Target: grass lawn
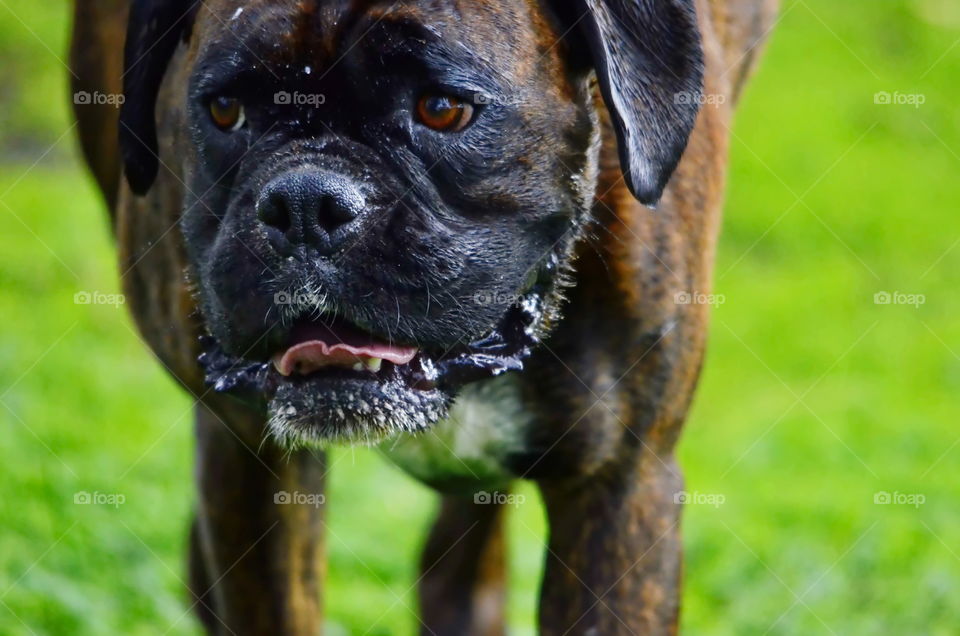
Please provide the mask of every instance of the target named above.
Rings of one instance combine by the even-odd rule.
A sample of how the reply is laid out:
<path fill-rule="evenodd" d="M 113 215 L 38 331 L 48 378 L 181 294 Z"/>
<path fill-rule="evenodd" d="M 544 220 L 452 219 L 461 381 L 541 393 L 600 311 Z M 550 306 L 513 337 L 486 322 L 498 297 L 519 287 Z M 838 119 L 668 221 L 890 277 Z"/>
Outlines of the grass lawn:
<path fill-rule="evenodd" d="M 684 526 L 686 548 L 683 626 L 689 634 L 955 634 L 960 620 L 960 308 L 960 178 L 960 87 L 960 6 L 949 0 L 891 0 L 867 3 L 787 0 L 763 65 L 743 101 L 733 133 L 729 196 L 715 283 L 725 302 L 715 309 L 704 378 L 679 451 L 689 491 L 704 496 L 686 508 Z M 191 405 L 141 345 L 123 306 L 76 304 L 76 292 L 116 293 L 119 285 L 105 213 L 87 175 L 80 170 L 67 105 L 65 58 L 68 3 L 0 0 L 0 353 L 0 634 L 197 634 L 183 591 L 185 535 L 193 503 Z M 368 451 L 341 449 L 332 452 L 328 617 L 331 634 L 414 634 L 415 557 L 434 507 L 434 496 Z M 526 500 L 511 517 L 511 634 L 532 634 L 545 524 L 534 488 L 522 485 Z M 116 506 L 75 504 L 83 492 L 113 497 Z M 874 103 L 882 91 L 894 101 L 921 94 L 923 105 Z"/>

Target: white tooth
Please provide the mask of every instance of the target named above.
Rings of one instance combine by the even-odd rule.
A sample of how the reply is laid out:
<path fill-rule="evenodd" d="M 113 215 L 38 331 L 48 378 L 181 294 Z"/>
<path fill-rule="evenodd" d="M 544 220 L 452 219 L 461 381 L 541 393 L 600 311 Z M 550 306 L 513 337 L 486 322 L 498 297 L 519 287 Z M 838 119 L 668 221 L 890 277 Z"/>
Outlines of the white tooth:
<path fill-rule="evenodd" d="M 378 358 L 368 358 L 365 362 L 366 368 L 371 371 L 375 373 L 379 372 L 381 368 L 382 363 L 382 359 Z"/>
<path fill-rule="evenodd" d="M 281 364 L 282 356 L 276 356 L 272 359 L 272 363 L 276 371 L 285 377 L 288 377 L 290 374 L 282 372 Z"/>
<path fill-rule="evenodd" d="M 363 371 L 365 367 L 363 363 L 362 362 L 358 362 L 353 365 L 352 369 L 355 371 Z"/>

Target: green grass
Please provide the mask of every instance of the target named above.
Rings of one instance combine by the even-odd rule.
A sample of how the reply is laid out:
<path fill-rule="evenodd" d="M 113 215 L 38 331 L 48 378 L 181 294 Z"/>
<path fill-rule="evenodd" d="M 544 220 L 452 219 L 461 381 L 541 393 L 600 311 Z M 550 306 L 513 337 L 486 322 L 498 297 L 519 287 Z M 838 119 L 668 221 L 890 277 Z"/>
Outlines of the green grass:
<path fill-rule="evenodd" d="M 740 109 L 732 142 L 729 198 L 717 269 L 716 289 L 727 301 L 715 310 L 702 384 L 679 451 L 690 491 L 724 495 L 721 506 L 689 505 L 685 513 L 686 572 L 683 625 L 691 634 L 953 634 L 960 619 L 960 428 L 960 323 L 956 319 L 960 245 L 956 211 L 960 206 L 960 138 L 956 82 L 960 69 L 960 10 L 947 0 L 893 0 L 868 4 L 788 0 L 766 58 Z M 100 201 L 78 164 L 69 125 L 66 72 L 51 51 L 64 58 L 67 12 L 60 3 L 0 1 L 0 300 L 0 493 L 0 634 L 195 634 L 198 630 L 183 601 L 184 540 L 193 502 L 190 404 L 141 345 L 123 308 L 74 304 L 77 290 L 116 292 L 118 285 L 111 240 Z M 434 507 L 433 496 L 365 449 L 332 454 L 328 612 L 332 633 L 412 634 L 416 553 Z M 533 488 L 522 486 L 528 500 L 511 519 L 512 575 L 510 618 L 514 634 L 532 633 L 544 531 L 542 513 Z M 875 105 L 878 91 L 925 95 L 921 108 Z M 921 307 L 873 304 L 877 291 L 924 294 Z M 123 494 L 120 507 L 74 504 L 80 491 Z M 878 491 L 923 494 L 922 506 L 874 504 Z"/>

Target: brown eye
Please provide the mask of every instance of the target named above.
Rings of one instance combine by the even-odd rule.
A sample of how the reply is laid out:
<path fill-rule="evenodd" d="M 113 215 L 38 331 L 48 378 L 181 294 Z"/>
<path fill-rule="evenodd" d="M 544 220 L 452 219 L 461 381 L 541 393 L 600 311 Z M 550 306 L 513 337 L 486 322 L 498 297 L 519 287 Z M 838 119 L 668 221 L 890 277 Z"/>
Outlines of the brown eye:
<path fill-rule="evenodd" d="M 219 129 L 226 131 L 235 131 L 241 128 L 245 122 L 244 108 L 238 99 L 225 97 L 217 97 L 212 100 L 209 107 L 212 120 Z"/>
<path fill-rule="evenodd" d="M 455 97 L 447 95 L 431 95 L 421 97 L 417 105 L 417 114 L 420 122 L 429 128 L 442 132 L 456 132 L 462 130 L 471 122 L 474 111 L 473 106 Z"/>

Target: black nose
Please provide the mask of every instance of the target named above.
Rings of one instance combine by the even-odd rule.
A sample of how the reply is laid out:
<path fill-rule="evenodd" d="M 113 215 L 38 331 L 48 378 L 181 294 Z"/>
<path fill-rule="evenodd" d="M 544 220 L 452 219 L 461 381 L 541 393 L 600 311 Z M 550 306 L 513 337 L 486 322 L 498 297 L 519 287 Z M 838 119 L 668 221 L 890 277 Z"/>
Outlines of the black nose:
<path fill-rule="evenodd" d="M 366 207 L 366 201 L 362 192 L 350 178 L 328 171 L 313 170 L 290 172 L 275 178 L 263 189 L 256 205 L 257 216 L 270 229 L 268 233 L 280 249 L 301 245 L 308 245 L 323 253 L 330 253 L 340 247 L 351 234 L 351 223 L 358 219 Z"/>

